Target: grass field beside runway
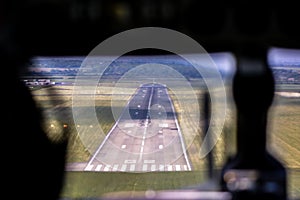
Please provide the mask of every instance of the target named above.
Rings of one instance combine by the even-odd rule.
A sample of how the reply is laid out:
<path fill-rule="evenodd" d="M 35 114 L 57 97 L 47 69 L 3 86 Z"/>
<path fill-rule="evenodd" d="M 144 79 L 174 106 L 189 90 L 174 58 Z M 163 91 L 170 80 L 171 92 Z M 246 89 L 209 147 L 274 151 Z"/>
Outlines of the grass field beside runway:
<path fill-rule="evenodd" d="M 100 173 L 94 172 L 67 172 L 65 176 L 65 181 L 64 186 L 62 189 L 61 197 L 71 199 L 82 199 L 97 198 L 105 196 L 115 197 L 119 196 L 126 197 L 133 197 L 142 194 L 147 191 L 153 191 L 179 189 L 188 188 L 186 187 L 204 186 L 205 181 L 207 181 L 206 172 L 198 171 L 191 171 L 187 172 L 159 172 L 137 173 L 110 173 L 104 172 Z M 298 170 L 288 170 L 288 193 L 289 199 L 298 199 L 300 195 L 299 187 L 300 171 Z"/>
<path fill-rule="evenodd" d="M 197 185 L 204 182 L 205 177 L 203 176 L 204 172 L 190 171 L 188 172 L 165 172 L 131 173 L 113 173 L 101 172 L 103 173 L 95 172 L 68 172 L 66 175 L 66 179 L 63 190 L 61 196 L 62 197 L 74 198 L 78 199 L 85 198 L 100 197 L 104 195 L 118 195 L 122 194 L 122 196 L 127 195 L 133 196 L 138 193 L 142 191 L 153 190 L 160 190 L 175 189 L 184 188 L 188 186 L 192 186 Z"/>

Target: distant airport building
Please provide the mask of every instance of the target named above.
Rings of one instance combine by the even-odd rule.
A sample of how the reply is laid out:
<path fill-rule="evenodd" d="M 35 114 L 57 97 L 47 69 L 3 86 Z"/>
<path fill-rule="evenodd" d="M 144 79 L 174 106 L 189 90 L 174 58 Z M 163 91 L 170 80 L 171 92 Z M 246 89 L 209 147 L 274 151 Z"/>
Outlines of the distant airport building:
<path fill-rule="evenodd" d="M 35 79 L 29 80 L 25 79 L 27 80 L 22 80 L 24 81 L 26 85 L 32 86 L 36 86 L 40 85 L 38 86 L 54 85 L 56 84 L 55 82 L 50 80 L 51 79 Z"/>

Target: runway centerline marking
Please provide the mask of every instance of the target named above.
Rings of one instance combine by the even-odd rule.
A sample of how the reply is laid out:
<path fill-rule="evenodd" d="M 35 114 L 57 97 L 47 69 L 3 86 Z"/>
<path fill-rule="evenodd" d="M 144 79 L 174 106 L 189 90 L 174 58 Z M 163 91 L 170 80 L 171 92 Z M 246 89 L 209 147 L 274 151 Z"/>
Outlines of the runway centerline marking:
<path fill-rule="evenodd" d="M 146 143 L 145 142 L 147 131 L 149 118 L 150 116 L 150 112 L 152 101 L 154 88 L 152 85 L 151 92 L 148 103 L 147 112 L 145 123 L 144 132 L 143 130 L 142 144 Z M 139 163 L 142 159 L 142 158 L 144 150 L 144 145 L 141 145 L 140 153 L 139 158 Z"/>

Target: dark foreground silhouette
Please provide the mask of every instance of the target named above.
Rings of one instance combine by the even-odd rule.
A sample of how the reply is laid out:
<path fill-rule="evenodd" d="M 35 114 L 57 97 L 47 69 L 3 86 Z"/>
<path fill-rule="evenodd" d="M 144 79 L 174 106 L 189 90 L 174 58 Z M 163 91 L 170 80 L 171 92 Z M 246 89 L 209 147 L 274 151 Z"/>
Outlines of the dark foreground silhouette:
<path fill-rule="evenodd" d="M 58 142 L 54 142 L 49 139 L 42 128 L 43 117 L 38 109 L 30 92 L 20 79 L 19 72 L 26 69 L 26 64 L 29 60 L 30 56 L 19 52 L 19 49 L 10 38 L 12 34 L 7 34 L 6 40 L 0 40 L 0 54 L 2 78 L 7 80 L 2 82 L 1 100 L 2 98 L 1 121 L 1 145 L 2 149 L 1 153 L 2 173 L 1 179 L 2 185 L 2 195 L 11 199 L 26 199 L 35 200 L 33 199 L 53 200 L 58 199 L 62 186 L 64 178 L 65 156 L 68 141 L 66 135 L 62 136 L 62 140 Z"/>

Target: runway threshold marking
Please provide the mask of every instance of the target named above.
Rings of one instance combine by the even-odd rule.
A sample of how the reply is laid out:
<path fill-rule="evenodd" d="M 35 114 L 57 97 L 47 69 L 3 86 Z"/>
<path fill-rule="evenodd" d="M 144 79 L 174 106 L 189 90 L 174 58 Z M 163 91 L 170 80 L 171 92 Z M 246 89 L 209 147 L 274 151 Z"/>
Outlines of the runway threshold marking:
<path fill-rule="evenodd" d="M 165 171 L 165 166 L 163 165 L 159 165 L 159 171 Z"/>
<path fill-rule="evenodd" d="M 84 170 L 87 171 L 91 171 L 94 165 L 90 164 L 88 164 Z"/>
<path fill-rule="evenodd" d="M 157 165 L 153 164 L 151 166 L 151 171 L 155 171 L 156 170 L 156 166 Z"/>
<path fill-rule="evenodd" d="M 85 171 L 105 172 L 115 172 L 119 171 L 124 172 L 133 172 L 138 171 L 137 168 L 138 165 L 135 163 L 129 163 L 120 165 L 119 164 L 109 165 L 99 164 L 94 168 L 95 165 L 92 165 L 85 169 Z M 189 171 L 187 165 L 171 165 L 157 164 L 153 164 L 156 162 L 149 162 L 151 163 L 146 163 L 142 165 L 142 169 L 141 170 L 142 172 L 153 171 Z"/>
<path fill-rule="evenodd" d="M 102 167 L 102 165 L 100 164 L 98 165 L 97 166 L 95 170 L 96 171 L 100 171 Z"/>
<path fill-rule="evenodd" d="M 113 165 L 112 171 L 117 171 L 119 166 L 120 165 L 117 164 Z"/>
<path fill-rule="evenodd" d="M 136 164 L 135 166 L 135 164 L 131 164 L 130 167 L 129 171 L 135 171 Z"/>
<path fill-rule="evenodd" d="M 148 165 L 146 164 L 144 164 L 142 170 L 143 171 L 147 171 Z"/>
<path fill-rule="evenodd" d="M 120 170 L 121 171 L 126 171 L 127 165 L 125 164 L 123 164 Z"/>
<path fill-rule="evenodd" d="M 182 166 L 184 167 L 184 171 L 187 171 L 188 170 L 187 165 Z"/>
<path fill-rule="evenodd" d="M 103 170 L 104 171 L 109 171 L 111 167 L 111 165 L 106 165 Z"/>

